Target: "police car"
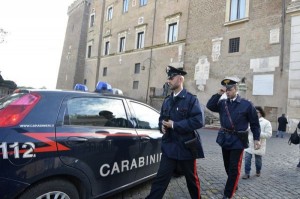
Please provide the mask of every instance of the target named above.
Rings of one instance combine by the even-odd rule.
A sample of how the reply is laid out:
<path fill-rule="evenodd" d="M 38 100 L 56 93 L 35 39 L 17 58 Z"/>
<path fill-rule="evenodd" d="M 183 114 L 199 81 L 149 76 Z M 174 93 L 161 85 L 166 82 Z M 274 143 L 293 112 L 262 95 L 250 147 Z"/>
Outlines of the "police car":
<path fill-rule="evenodd" d="M 145 181 L 155 176 L 161 157 L 160 147 L 162 136 L 158 129 L 159 112 L 148 105 L 127 97 L 111 94 L 79 91 L 43 90 L 36 90 L 22 90 L 0 99 L 0 199 L 7 199 L 17 198 L 22 199 L 63 199 L 74 199 L 101 198 L 111 195 Z"/>

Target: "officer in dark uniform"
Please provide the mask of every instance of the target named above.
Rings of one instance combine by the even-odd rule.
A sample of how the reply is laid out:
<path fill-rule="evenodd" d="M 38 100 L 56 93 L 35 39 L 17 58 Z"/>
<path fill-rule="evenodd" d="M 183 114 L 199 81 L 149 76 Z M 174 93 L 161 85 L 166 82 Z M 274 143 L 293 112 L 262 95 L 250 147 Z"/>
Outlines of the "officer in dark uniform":
<path fill-rule="evenodd" d="M 197 199 L 201 198 L 200 193 L 200 182 L 197 173 L 196 158 L 204 158 L 203 152 L 200 139 L 197 139 L 196 148 L 197 156 L 193 156 L 191 150 L 187 148 L 186 141 L 191 140 L 195 137 L 194 130 L 201 128 L 203 126 L 202 111 L 197 97 L 188 92 L 183 87 L 184 77 L 187 73 L 181 69 L 178 69 L 171 66 L 168 66 L 166 71 L 168 76 L 168 82 L 169 86 L 172 91 L 171 95 L 166 97 L 163 103 L 159 119 L 159 126 L 162 134 L 163 132 L 161 151 L 162 149 L 162 155 L 159 169 L 156 177 L 152 185 L 150 194 L 145 198 L 152 199 L 162 199 L 172 176 L 177 167 L 180 166 L 185 177 L 190 195 L 192 199 Z"/>
<path fill-rule="evenodd" d="M 255 149 L 260 149 L 260 126 L 258 116 L 255 108 L 251 102 L 247 100 L 240 97 L 237 92 L 239 79 L 236 77 L 227 77 L 220 82 L 223 86 L 218 93 L 213 95 L 209 100 L 207 104 L 208 109 L 214 112 L 218 112 L 220 117 L 221 127 L 219 131 L 217 141 L 222 147 L 223 160 L 226 172 L 228 176 L 224 191 L 224 195 L 223 199 L 232 198 L 237 188 L 240 172 L 242 161 L 243 152 L 245 147 L 246 147 L 238 136 L 236 132 L 248 130 L 250 123 L 250 127 L 253 134 L 254 140 Z M 219 99 L 226 92 L 227 99 Z M 223 142 L 219 142 L 220 139 Z"/>

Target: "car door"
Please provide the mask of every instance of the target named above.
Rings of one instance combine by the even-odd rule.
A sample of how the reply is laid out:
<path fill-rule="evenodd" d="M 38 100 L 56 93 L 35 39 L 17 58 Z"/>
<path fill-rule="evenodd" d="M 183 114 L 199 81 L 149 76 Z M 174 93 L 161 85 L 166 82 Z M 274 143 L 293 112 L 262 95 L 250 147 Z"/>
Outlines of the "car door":
<path fill-rule="evenodd" d="M 137 172 L 136 180 L 138 180 L 155 175 L 158 169 L 161 157 L 161 142 L 162 134 L 160 133 L 158 125 L 159 115 L 158 111 L 151 107 L 145 104 L 135 101 L 130 101 L 130 106 L 134 114 L 133 119 L 135 122 L 136 129 L 139 136 L 140 142 L 139 159 L 140 157 L 143 166 L 138 169 Z"/>
<path fill-rule="evenodd" d="M 136 166 L 135 161 L 139 152 L 139 141 L 135 130 L 128 120 L 129 111 L 125 104 L 123 99 L 119 98 L 82 96 L 83 97 L 69 97 L 64 100 L 59 117 L 60 124 L 56 128 L 56 137 L 58 145 L 66 146 L 66 151 L 59 150 L 61 160 L 68 165 L 82 170 L 89 178 L 91 182 L 93 194 L 98 196 L 128 184 L 132 182 L 135 178 Z M 102 112 L 111 112 L 113 118 L 105 118 Z"/>

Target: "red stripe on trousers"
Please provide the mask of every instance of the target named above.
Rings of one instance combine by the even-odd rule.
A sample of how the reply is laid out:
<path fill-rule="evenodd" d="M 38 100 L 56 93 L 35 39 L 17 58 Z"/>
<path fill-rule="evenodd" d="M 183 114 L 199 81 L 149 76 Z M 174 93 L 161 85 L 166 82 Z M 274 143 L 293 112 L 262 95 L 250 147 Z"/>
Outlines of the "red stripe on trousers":
<path fill-rule="evenodd" d="M 196 181 L 196 185 L 198 190 L 198 198 L 200 199 L 201 198 L 200 195 L 201 195 L 200 190 L 200 182 L 199 178 L 197 174 L 196 159 L 194 161 L 194 176 Z"/>
<path fill-rule="evenodd" d="M 236 186 L 237 187 L 240 175 L 241 171 L 240 173 L 242 162 L 243 152 L 245 150 L 242 150 L 242 152 L 241 152 L 238 164 L 238 171 L 237 175 L 233 189 L 232 194 L 230 198 L 232 198 L 236 190 Z"/>

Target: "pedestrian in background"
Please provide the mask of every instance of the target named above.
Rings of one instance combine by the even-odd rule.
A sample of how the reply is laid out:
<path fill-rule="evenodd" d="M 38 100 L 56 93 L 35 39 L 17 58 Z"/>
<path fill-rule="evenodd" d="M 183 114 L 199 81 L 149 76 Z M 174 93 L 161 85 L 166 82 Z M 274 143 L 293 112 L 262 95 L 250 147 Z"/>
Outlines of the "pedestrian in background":
<path fill-rule="evenodd" d="M 278 130 L 276 136 L 277 137 L 281 136 L 279 137 L 283 138 L 284 136 L 285 131 L 286 133 L 286 128 L 288 123 L 287 118 L 286 119 L 285 114 L 281 114 L 283 115 L 279 117 L 278 120 Z"/>
<path fill-rule="evenodd" d="M 255 150 L 254 147 L 254 141 L 252 133 L 249 134 L 249 148 L 245 149 L 244 163 L 245 169 L 245 175 L 241 178 L 246 179 L 250 178 L 251 165 L 251 161 L 253 154 L 255 157 L 256 175 L 258 178 L 261 174 L 262 162 L 262 157 L 265 153 L 266 149 L 266 139 L 270 138 L 272 135 L 272 127 L 270 121 L 269 121 L 264 118 L 265 114 L 264 110 L 259 106 L 255 106 L 259 118 L 259 122 L 261 131 L 260 138 L 260 142 L 261 146 L 260 149 Z"/>
<path fill-rule="evenodd" d="M 244 149 L 248 142 L 238 137 L 238 132 L 244 132 L 248 130 L 249 124 L 254 138 L 254 148 L 259 150 L 260 144 L 260 129 L 258 116 L 255 108 L 251 102 L 242 98 L 237 94 L 239 78 L 235 77 L 227 77 L 221 81 L 222 87 L 218 92 L 211 97 L 207 103 L 207 108 L 214 112 L 218 112 L 220 117 L 221 128 L 218 133 L 217 142 L 222 147 L 222 151 L 224 166 L 228 177 L 226 183 L 224 191 L 223 199 L 232 198 L 238 186 L 239 177 Z M 226 91 L 227 99 L 219 99 Z M 247 140 L 249 136 L 245 133 Z"/>
<path fill-rule="evenodd" d="M 165 98 L 168 94 L 169 90 L 169 86 L 168 82 L 164 82 L 166 83 L 163 85 L 163 96 L 165 96 Z"/>
<path fill-rule="evenodd" d="M 166 71 L 168 76 L 168 84 L 172 92 L 164 101 L 161 110 L 159 120 L 159 126 L 163 135 L 161 148 L 162 152 L 161 160 L 157 175 L 153 182 L 150 194 L 145 198 L 150 199 L 162 199 L 174 172 L 179 165 L 185 177 L 189 192 L 192 199 L 197 199 L 201 198 L 200 191 L 200 181 L 197 172 L 196 158 L 204 158 L 203 150 L 200 143 L 197 144 L 197 151 L 198 157 L 193 156 L 193 153 L 186 147 L 185 142 L 194 138 L 194 130 L 201 128 L 203 126 L 202 111 L 197 97 L 190 93 L 185 89 L 183 87 L 184 77 L 187 73 L 183 70 L 168 66 Z"/>

